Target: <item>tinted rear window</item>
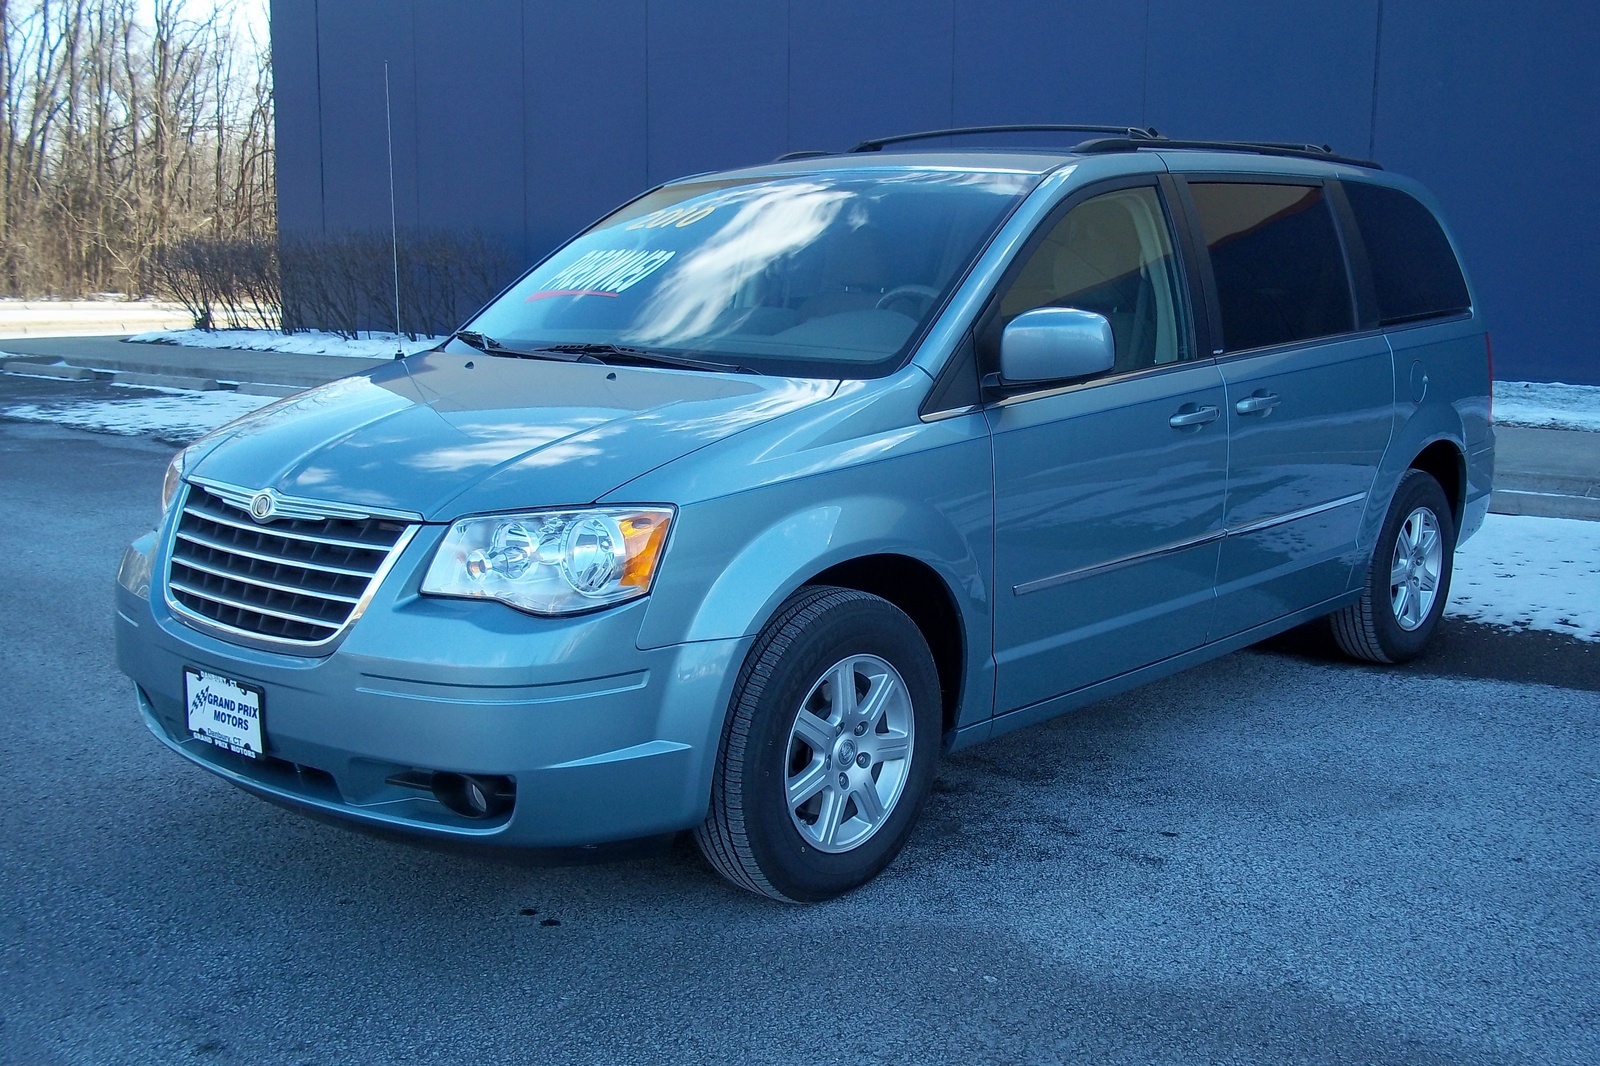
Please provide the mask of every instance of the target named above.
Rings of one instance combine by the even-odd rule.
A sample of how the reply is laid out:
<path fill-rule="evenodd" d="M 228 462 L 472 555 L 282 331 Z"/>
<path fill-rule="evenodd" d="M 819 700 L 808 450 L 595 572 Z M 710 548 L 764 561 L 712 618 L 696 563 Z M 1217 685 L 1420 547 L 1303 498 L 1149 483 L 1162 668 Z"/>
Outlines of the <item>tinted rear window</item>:
<path fill-rule="evenodd" d="M 1381 325 L 1390 325 L 1438 315 L 1458 313 L 1470 309 L 1470 299 L 1460 266 L 1440 225 L 1429 209 L 1404 191 L 1376 185 L 1345 183 L 1344 189 L 1365 243 L 1374 281 Z"/>
<path fill-rule="evenodd" d="M 1191 187 L 1213 267 L 1221 313 L 1224 349 L 1231 352 L 1305 340 L 1352 330 L 1354 314 L 1343 255 L 1325 193 L 1320 186 L 1236 183 L 1193 183 Z"/>

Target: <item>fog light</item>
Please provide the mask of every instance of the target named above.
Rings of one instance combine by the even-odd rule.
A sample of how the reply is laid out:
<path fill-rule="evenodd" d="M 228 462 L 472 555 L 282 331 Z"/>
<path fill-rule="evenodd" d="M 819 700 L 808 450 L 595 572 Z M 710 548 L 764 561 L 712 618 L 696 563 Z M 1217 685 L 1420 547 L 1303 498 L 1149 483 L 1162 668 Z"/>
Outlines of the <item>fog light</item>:
<path fill-rule="evenodd" d="M 469 775 L 449 772 L 439 772 L 432 775 L 431 787 L 434 796 L 451 811 L 464 817 L 476 819 L 495 817 L 505 814 L 514 805 L 515 785 L 510 777 Z"/>

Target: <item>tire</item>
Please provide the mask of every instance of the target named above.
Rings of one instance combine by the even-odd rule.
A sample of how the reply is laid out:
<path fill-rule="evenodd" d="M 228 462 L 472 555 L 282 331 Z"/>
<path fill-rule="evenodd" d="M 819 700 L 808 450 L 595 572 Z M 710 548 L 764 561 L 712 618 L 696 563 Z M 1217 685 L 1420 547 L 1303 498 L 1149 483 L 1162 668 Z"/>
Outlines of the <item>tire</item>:
<path fill-rule="evenodd" d="M 911 619 L 884 599 L 852 590 L 817 585 L 800 590 L 782 606 L 757 637 L 736 681 L 715 770 L 708 818 L 693 834 L 702 854 L 717 872 L 736 886 L 787 902 L 817 902 L 848 892 L 876 876 L 901 850 L 928 794 L 941 745 L 940 685 L 929 647 Z M 850 690 L 835 680 L 848 675 Z"/>
<path fill-rule="evenodd" d="M 1448 598 L 1456 536 L 1455 520 L 1442 488 L 1430 474 L 1412 468 L 1400 480 L 1375 546 L 1360 600 L 1329 616 L 1333 637 L 1343 652 L 1359 660 L 1393 664 L 1407 661 L 1418 655 L 1426 646 L 1438 624 Z"/>

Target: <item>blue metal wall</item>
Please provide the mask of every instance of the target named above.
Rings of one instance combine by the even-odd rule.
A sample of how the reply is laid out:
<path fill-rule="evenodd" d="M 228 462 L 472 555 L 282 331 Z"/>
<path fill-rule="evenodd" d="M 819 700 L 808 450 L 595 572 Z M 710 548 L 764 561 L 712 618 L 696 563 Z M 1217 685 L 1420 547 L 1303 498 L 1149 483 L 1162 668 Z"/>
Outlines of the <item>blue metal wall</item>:
<path fill-rule="evenodd" d="M 1573 2 L 1512 5 L 1482 0 L 896 0 L 272 0 L 280 212 L 285 231 L 336 231 L 389 225 L 383 63 L 389 63 L 399 224 L 476 228 L 501 236 L 529 261 L 574 229 L 653 183 L 687 173 L 766 160 L 791 149 L 845 147 L 864 137 L 958 124 L 1067 121 L 1152 125 L 1173 136 L 1322 141 L 1423 180 L 1441 200 L 1489 315 L 1499 378 L 1600 383 L 1600 207 L 1587 188 L 1600 168 L 1600 5 Z"/>

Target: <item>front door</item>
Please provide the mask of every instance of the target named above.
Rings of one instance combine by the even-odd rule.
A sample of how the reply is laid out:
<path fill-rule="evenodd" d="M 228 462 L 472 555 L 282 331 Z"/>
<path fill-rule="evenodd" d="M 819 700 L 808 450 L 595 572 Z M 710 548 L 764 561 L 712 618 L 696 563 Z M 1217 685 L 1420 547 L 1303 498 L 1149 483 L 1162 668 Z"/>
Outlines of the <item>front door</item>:
<path fill-rule="evenodd" d="M 1223 515 L 1227 452 L 1224 384 L 1210 357 L 1197 358 L 1167 214 L 1154 183 L 1091 195 L 1048 223 L 979 333 L 982 356 L 993 367 L 1003 325 L 1021 312 L 1043 306 L 1075 307 L 1107 316 L 1115 338 L 1116 366 L 1097 379 L 1009 396 L 988 408 L 995 468 L 995 642 L 997 665 L 997 714 L 1022 708 L 1196 647 L 1204 641 L 1210 623 Z"/>

